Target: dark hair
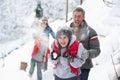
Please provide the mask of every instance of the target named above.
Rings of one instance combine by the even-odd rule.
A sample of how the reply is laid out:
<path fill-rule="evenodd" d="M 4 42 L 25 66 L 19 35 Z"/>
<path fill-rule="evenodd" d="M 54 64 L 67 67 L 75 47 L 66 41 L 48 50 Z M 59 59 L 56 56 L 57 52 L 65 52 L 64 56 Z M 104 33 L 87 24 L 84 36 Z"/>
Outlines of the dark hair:
<path fill-rule="evenodd" d="M 85 16 L 85 12 L 83 8 L 79 7 L 75 7 L 73 10 L 73 14 L 75 11 L 82 12 L 83 14 L 83 16 Z"/>
<path fill-rule="evenodd" d="M 61 34 L 62 35 L 66 35 L 71 41 L 72 31 L 70 27 L 63 26 L 65 27 L 63 27 L 59 28 L 56 34 L 56 38 L 59 38 Z"/>

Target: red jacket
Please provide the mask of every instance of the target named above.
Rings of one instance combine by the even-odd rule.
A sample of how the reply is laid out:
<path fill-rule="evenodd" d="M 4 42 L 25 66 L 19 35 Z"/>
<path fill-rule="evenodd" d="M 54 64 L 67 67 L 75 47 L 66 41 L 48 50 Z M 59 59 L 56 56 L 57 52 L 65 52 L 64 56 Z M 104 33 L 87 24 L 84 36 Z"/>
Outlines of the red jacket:
<path fill-rule="evenodd" d="M 68 53 L 68 55 L 72 55 L 73 58 L 75 58 L 77 54 L 78 48 L 78 47 L 80 43 L 78 40 L 75 40 L 73 44 L 66 50 L 66 53 Z M 74 67 L 69 63 L 70 68 L 72 72 L 76 74 L 77 78 L 78 77 L 79 69 L 81 68 L 76 68 Z M 58 54 L 59 55 L 60 55 L 58 46 L 54 43 L 56 42 L 54 40 L 53 46 L 54 52 Z M 54 65 L 56 66 L 57 68 L 57 65 L 60 63 Z"/>

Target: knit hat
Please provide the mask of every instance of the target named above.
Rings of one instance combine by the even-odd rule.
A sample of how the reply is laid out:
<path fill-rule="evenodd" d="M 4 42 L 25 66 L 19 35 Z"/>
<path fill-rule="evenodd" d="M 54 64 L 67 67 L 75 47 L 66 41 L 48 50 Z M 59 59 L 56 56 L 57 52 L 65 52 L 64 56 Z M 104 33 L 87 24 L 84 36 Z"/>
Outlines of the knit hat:
<path fill-rule="evenodd" d="M 62 27 L 60 27 L 57 31 L 56 35 L 56 39 L 60 37 L 61 35 L 65 35 L 71 40 L 72 35 L 72 31 L 70 27 L 64 26 Z"/>

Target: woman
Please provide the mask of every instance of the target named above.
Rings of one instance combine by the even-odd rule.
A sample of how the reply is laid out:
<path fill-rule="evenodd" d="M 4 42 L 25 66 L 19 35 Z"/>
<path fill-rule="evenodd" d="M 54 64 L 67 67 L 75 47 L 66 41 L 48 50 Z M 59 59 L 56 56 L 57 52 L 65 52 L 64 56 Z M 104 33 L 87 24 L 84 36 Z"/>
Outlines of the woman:
<path fill-rule="evenodd" d="M 54 68 L 55 80 L 79 80 L 80 70 L 80 68 L 83 64 L 87 58 L 88 57 L 88 53 L 86 49 L 83 46 L 77 39 L 76 41 L 76 37 L 73 35 L 72 34 L 71 28 L 69 27 L 63 27 L 59 29 L 56 34 L 56 38 L 52 45 L 52 51 L 50 55 L 51 55 L 51 60 L 54 65 Z"/>
<path fill-rule="evenodd" d="M 55 38 L 55 34 L 52 29 L 48 24 L 48 20 L 47 17 L 43 16 L 42 19 L 42 21 L 41 26 L 42 26 L 47 37 L 49 38 L 49 34 L 51 34 L 52 37 Z"/>

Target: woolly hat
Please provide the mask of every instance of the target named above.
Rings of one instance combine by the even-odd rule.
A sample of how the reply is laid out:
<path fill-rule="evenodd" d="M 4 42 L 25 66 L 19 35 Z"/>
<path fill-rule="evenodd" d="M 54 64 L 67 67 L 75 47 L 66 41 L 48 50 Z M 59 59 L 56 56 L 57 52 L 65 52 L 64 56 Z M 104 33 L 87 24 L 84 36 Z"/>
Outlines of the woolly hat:
<path fill-rule="evenodd" d="M 57 31 L 56 35 L 56 39 L 60 37 L 61 35 L 65 35 L 71 40 L 72 35 L 72 31 L 70 27 L 64 26 L 65 27 L 60 27 Z"/>

